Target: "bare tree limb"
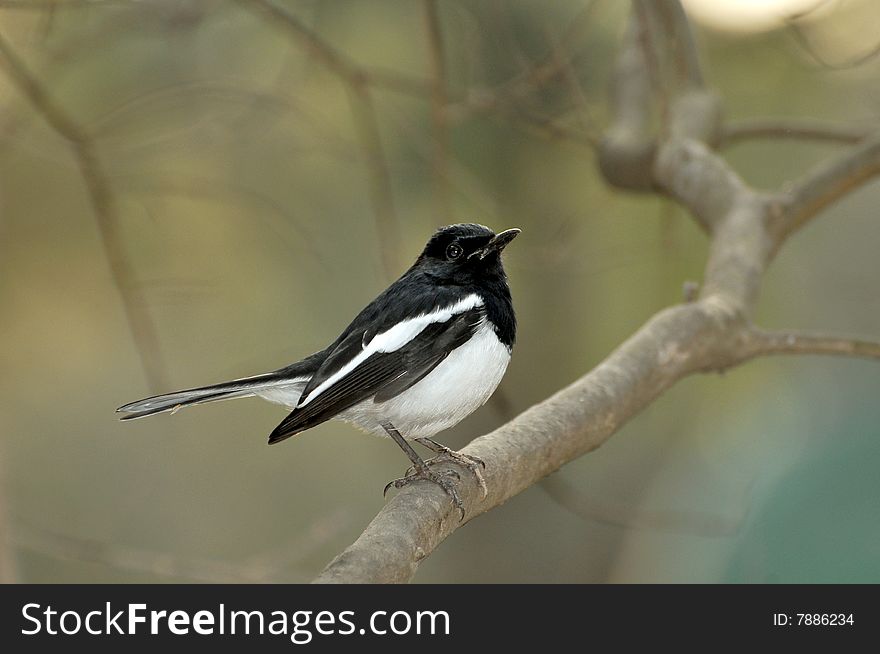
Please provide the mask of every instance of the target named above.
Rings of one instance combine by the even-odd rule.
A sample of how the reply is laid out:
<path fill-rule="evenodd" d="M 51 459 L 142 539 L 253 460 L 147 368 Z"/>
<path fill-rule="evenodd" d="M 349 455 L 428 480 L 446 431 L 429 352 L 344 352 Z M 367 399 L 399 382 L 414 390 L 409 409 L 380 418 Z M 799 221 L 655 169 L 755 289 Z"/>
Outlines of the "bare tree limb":
<path fill-rule="evenodd" d="M 423 0 L 430 66 L 432 74 L 431 109 L 433 137 L 432 177 L 434 185 L 433 205 L 437 224 L 446 224 L 451 222 L 452 211 L 450 193 L 448 157 L 449 137 L 445 108 L 447 103 L 446 72 L 444 44 L 438 11 L 437 0 Z"/>
<path fill-rule="evenodd" d="M 845 356 L 859 358 L 880 359 L 880 342 L 855 339 L 840 336 L 783 331 L 766 331 L 753 329 L 745 340 L 746 347 L 753 357 L 774 354 L 786 354 L 803 355 L 807 354 Z"/>
<path fill-rule="evenodd" d="M 779 223 L 807 214 L 811 215 L 880 171 L 874 146 L 866 143 L 843 158 L 819 168 L 798 182 L 787 206 L 777 196 L 752 190 L 710 146 L 718 140 L 721 113 L 718 99 L 704 87 L 696 53 L 684 13 L 675 0 L 634 0 L 634 16 L 624 37 L 614 74 L 612 105 L 616 118 L 600 146 L 600 167 L 608 182 L 631 190 L 664 192 L 686 206 L 710 236 L 704 281 L 698 296 L 657 313 L 592 371 L 494 431 L 471 442 L 462 452 L 484 460 L 487 495 L 483 498 L 473 477 L 461 468 L 459 489 L 466 515 L 461 523 L 446 494 L 434 484 L 412 484 L 390 500 L 355 542 L 328 565 L 316 582 L 402 582 L 411 579 L 421 561 L 462 524 L 516 495 L 566 463 L 600 446 L 630 419 L 680 379 L 695 373 L 723 370 L 767 353 L 818 353 L 876 357 L 878 344 L 826 337 L 766 332 L 753 328 L 750 321 L 764 274 L 786 232 Z M 662 124 L 654 135 L 649 101 L 652 87 L 663 92 Z M 675 75 L 678 83 L 668 84 L 667 75 Z"/>
<path fill-rule="evenodd" d="M 815 62 L 825 68 L 833 70 L 846 70 L 855 68 L 875 58 L 880 52 L 880 43 L 877 43 L 864 52 L 848 59 L 837 62 L 830 61 L 817 50 L 798 21 L 810 13 L 815 7 L 800 13 L 796 16 L 788 17 L 786 23 L 798 44 L 804 49 Z M 824 2 L 818 2 L 816 7 L 821 6 Z"/>
<path fill-rule="evenodd" d="M 748 492 L 744 493 L 741 509 L 732 518 L 697 510 L 693 511 L 670 509 L 649 509 L 627 503 L 610 501 L 606 499 L 598 500 L 578 493 L 577 489 L 561 475 L 551 475 L 541 481 L 541 486 L 557 504 L 584 520 L 631 529 L 643 529 L 658 532 L 681 534 L 685 533 L 708 537 L 730 536 L 736 534 L 748 515 L 749 503 Z"/>
<path fill-rule="evenodd" d="M 444 110 L 449 120 L 458 123 L 473 117 L 494 112 L 508 115 L 518 113 L 516 108 L 531 95 L 539 91 L 552 81 L 563 75 L 565 67 L 570 64 L 570 59 L 558 57 L 558 51 L 569 50 L 583 38 L 586 28 L 590 26 L 590 19 L 597 4 L 596 0 L 587 0 L 561 36 L 557 45 L 551 48 L 547 55 L 522 73 L 505 82 L 493 87 L 469 91 L 463 99 L 448 103 Z"/>
<path fill-rule="evenodd" d="M 709 232 L 713 231 L 719 222 L 726 217 L 736 204 L 754 200 L 758 196 L 724 160 L 712 151 L 702 141 L 687 138 L 667 140 L 658 148 L 651 176 L 655 185 L 692 212 L 702 227 Z"/>
<path fill-rule="evenodd" d="M 643 43 L 644 39 L 642 23 L 634 11 L 629 21 L 615 62 L 611 81 L 609 102 L 614 120 L 604 134 L 599 146 L 598 162 L 601 173 L 609 183 L 621 188 L 634 191 L 651 192 L 655 187 L 651 170 L 657 144 L 651 132 L 651 79 L 647 57 Z"/>
<path fill-rule="evenodd" d="M 759 139 L 779 139 L 802 140 L 850 144 L 856 144 L 871 135 L 873 131 L 845 125 L 832 124 L 821 121 L 806 119 L 755 119 L 732 122 L 723 125 L 719 137 L 718 147 L 728 147 L 748 140 Z"/>
<path fill-rule="evenodd" d="M 284 544 L 282 550 L 253 555 L 240 563 L 197 557 L 191 557 L 67 534 L 16 521 L 10 530 L 8 542 L 23 550 L 66 561 L 95 564 L 136 573 L 211 583 L 265 583 L 278 580 L 289 568 L 297 566 L 303 559 L 312 556 L 341 531 L 351 519 L 345 510 L 336 510 L 320 518 L 308 526 L 291 541 Z"/>
<path fill-rule="evenodd" d="M 600 140 L 598 130 L 592 118 L 586 95 L 579 81 L 570 56 L 563 49 L 563 45 L 557 42 L 552 35 L 548 34 L 548 39 L 553 45 L 554 56 L 560 63 L 562 75 L 567 88 L 574 99 L 578 121 L 593 148 L 598 148 Z"/>
<path fill-rule="evenodd" d="M 777 222 L 781 240 L 783 240 L 828 206 L 855 189 L 873 179 L 880 171 L 880 136 L 875 135 L 834 159 L 821 163 L 801 178 L 782 191 L 779 197 L 781 212 Z"/>
<path fill-rule="evenodd" d="M 402 73 L 375 68 L 362 67 L 322 39 L 287 10 L 280 7 L 269 0 L 236 0 L 246 9 L 259 11 L 266 18 L 271 19 L 272 24 L 284 30 L 300 43 L 328 69 L 351 85 L 362 85 L 373 86 L 400 93 L 422 97 L 431 89 L 428 81 L 408 76 Z"/>
<path fill-rule="evenodd" d="M 69 143 L 83 179 L 97 224 L 105 256 L 109 264 L 112 278 L 121 298 L 127 322 L 140 356 L 141 364 L 150 387 L 156 392 L 168 386 L 166 369 L 161 352 L 157 331 L 149 312 L 137 293 L 136 274 L 127 258 L 123 239 L 119 229 L 119 216 L 115 197 L 91 138 L 47 92 L 37 79 L 18 57 L 7 41 L 0 35 L 0 62 L 17 88 L 22 92 L 54 131 Z"/>
<path fill-rule="evenodd" d="M 394 73 L 362 68 L 323 40 L 288 11 L 267 0 L 237 0 L 247 9 L 260 11 L 263 17 L 271 19 L 271 24 L 281 28 L 323 64 L 326 69 L 338 77 L 346 86 L 354 125 L 363 153 L 368 175 L 369 190 L 381 255 L 382 268 L 386 278 L 392 279 L 400 273 L 400 238 L 389 173 L 370 86 L 378 86 L 402 92 L 412 92 L 422 96 L 429 86 L 421 81 Z"/>
<path fill-rule="evenodd" d="M 409 581 L 420 563 L 450 534 L 471 519 L 499 505 L 572 460 L 598 447 L 638 412 L 679 379 L 696 371 L 733 365 L 735 341 L 729 338 L 724 312 L 707 302 L 675 306 L 660 312 L 591 372 L 496 430 L 471 442 L 461 452 L 481 458 L 487 465 L 483 474 L 489 494 L 483 499 L 475 479 L 464 469 L 456 469 L 461 478 L 458 489 L 467 513 L 462 523 L 442 490 L 432 484 L 415 484 L 405 488 L 389 501 L 355 542 L 335 559 L 315 581 L 319 582 L 382 583 Z"/>
<path fill-rule="evenodd" d="M 640 0 L 646 11 L 654 11 L 661 22 L 665 33 L 662 39 L 662 43 L 667 54 L 671 56 L 672 70 L 676 75 L 683 86 L 690 89 L 702 89 L 704 84 L 700 61 L 697 51 L 692 31 L 683 8 L 678 0 Z"/>
<path fill-rule="evenodd" d="M 400 273 L 402 265 L 400 258 L 401 248 L 399 226 L 394 205 L 391 178 L 384 151 L 374 103 L 369 88 L 362 84 L 348 86 L 348 95 L 355 127 L 363 152 L 368 175 L 369 191 L 379 243 L 379 248 L 383 272 L 387 279 L 392 280 Z"/>

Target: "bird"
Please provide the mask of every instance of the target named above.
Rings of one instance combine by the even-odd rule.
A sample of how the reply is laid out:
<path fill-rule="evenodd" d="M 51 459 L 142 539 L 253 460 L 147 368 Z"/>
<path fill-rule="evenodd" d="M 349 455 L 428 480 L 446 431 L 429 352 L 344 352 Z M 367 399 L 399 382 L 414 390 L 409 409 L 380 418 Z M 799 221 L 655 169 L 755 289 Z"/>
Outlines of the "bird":
<path fill-rule="evenodd" d="M 364 308 L 328 347 L 289 365 L 267 373 L 141 399 L 117 408 L 125 421 L 167 412 L 174 413 L 182 407 L 229 399 L 256 396 L 287 407 L 291 413 L 270 433 L 268 444 L 276 444 L 333 418 L 348 422 L 369 433 L 392 438 L 413 464 L 402 477 L 384 486 L 400 488 L 417 480 L 433 481 L 445 491 L 464 519 L 464 509 L 454 481 L 455 472 L 436 473 L 430 466 L 454 460 L 475 475 L 485 497 L 487 490 L 481 471 L 486 465 L 479 458 L 457 452 L 431 438 L 458 423 L 488 401 L 506 372 L 516 338 L 517 324 L 509 284 L 501 259 L 502 251 L 522 230 L 515 228 L 497 232 L 476 223 L 461 223 L 438 228 L 410 268 Z M 409 443 L 416 442 L 436 454 L 426 462 Z"/>

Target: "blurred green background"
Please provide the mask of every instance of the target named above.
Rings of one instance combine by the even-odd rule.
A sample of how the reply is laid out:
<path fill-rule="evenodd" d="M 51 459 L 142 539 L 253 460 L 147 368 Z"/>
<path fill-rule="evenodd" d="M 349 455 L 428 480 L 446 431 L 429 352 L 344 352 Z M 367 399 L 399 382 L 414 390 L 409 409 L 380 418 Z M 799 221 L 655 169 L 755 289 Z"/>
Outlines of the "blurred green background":
<path fill-rule="evenodd" d="M 5 73 L 0 78 L 0 455 L 6 540 L 17 580 L 29 582 L 307 581 L 356 537 L 383 504 L 382 486 L 405 470 L 406 460 L 393 444 L 332 421 L 271 449 L 266 436 L 285 414 L 282 408 L 252 399 L 220 403 L 126 424 L 116 421 L 115 407 L 146 395 L 267 371 L 322 348 L 412 259 L 438 224 L 467 221 L 524 231 L 505 256 L 521 328 L 512 363 L 495 399 L 440 439 L 458 448 L 584 374 L 656 311 L 680 300 L 684 281 L 701 279 L 706 239 L 683 211 L 658 197 L 625 195 L 604 185 L 590 143 L 607 123 L 606 83 L 628 10 L 622 2 L 446 1 L 438 3 L 449 104 L 447 162 L 438 169 L 431 82 L 434 74 L 423 3 L 388 0 L 275 1 L 356 65 L 430 81 L 421 89 L 369 88 L 391 195 L 382 196 L 368 109 L 303 41 L 248 2 L 158 0 L 150 2 L 41 3 L 32 10 L 0 8 L 0 35 L 56 104 L 90 137 L 115 206 L 114 224 L 133 278 L 126 288 L 156 330 L 165 388 L 149 386 L 74 151 Z M 804 356 L 758 360 L 722 375 L 682 381 L 599 449 L 459 531 L 420 566 L 417 582 L 880 582 L 880 364 Z M 753 24 L 726 23 L 703 2 L 690 1 L 707 77 L 722 96 L 728 118 L 809 116 L 869 129 L 880 117 L 879 58 L 851 64 L 877 35 L 862 3 L 837 3 L 795 33 L 779 21 L 783 8 Z M 870 185 L 840 202 L 785 247 L 767 277 L 757 316 L 759 324 L 880 337 L 878 186 Z M 846 146 L 773 140 L 737 145 L 724 154 L 756 186 L 774 188 Z M 566 73 L 511 94 L 554 50 L 572 58 Z M 503 90 L 498 105 L 474 110 L 487 90 Z"/>

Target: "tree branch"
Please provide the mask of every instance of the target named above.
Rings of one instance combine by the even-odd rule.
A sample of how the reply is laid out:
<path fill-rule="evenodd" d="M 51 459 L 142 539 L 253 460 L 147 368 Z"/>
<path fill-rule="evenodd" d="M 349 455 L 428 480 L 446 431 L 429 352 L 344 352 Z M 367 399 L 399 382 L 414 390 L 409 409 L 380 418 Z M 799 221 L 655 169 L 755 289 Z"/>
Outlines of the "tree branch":
<path fill-rule="evenodd" d="M 821 163 L 779 194 L 780 210 L 777 220 L 778 237 L 781 242 L 828 206 L 865 183 L 873 179 L 880 171 L 880 135 L 875 135 L 836 158 Z"/>
<path fill-rule="evenodd" d="M 656 11 L 666 33 L 662 41 L 666 51 L 670 55 L 673 61 L 673 69 L 684 86 L 691 89 L 702 89 L 704 84 L 700 61 L 693 35 L 687 17 L 679 0 L 638 0 L 650 10 Z"/>
<path fill-rule="evenodd" d="M 434 184 L 433 206 L 438 224 L 449 224 L 452 213 L 450 194 L 448 159 L 449 135 L 445 108 L 447 103 L 446 71 L 444 45 L 437 4 L 437 0 L 424 0 L 425 27 L 427 36 L 430 66 L 432 73 L 431 108 L 433 136 L 432 176 Z"/>
<path fill-rule="evenodd" d="M 238 0 L 247 10 L 258 10 L 264 18 L 271 19 L 271 23 L 281 28 L 323 64 L 326 69 L 338 77 L 346 86 L 355 130 L 363 152 L 368 175 L 369 191 L 381 255 L 382 268 L 386 278 L 393 279 L 400 271 L 400 238 L 392 191 L 391 182 L 370 86 L 381 86 L 389 89 L 423 96 L 429 86 L 421 81 L 397 74 L 360 67 L 345 55 L 327 43 L 290 13 L 267 0 Z"/>
<path fill-rule="evenodd" d="M 802 355 L 807 354 L 845 356 L 859 358 L 880 359 L 880 342 L 855 339 L 840 336 L 783 331 L 767 331 L 752 329 L 745 340 L 748 356 L 759 356 L 775 354 L 785 354 Z"/>
<path fill-rule="evenodd" d="M 465 519 L 460 522 L 445 493 L 433 484 L 415 484 L 405 488 L 392 498 L 355 542 L 328 565 L 316 582 L 387 583 L 408 581 L 416 571 L 418 564 L 455 530 L 478 515 L 496 507 L 570 461 L 598 447 L 630 419 L 677 380 L 697 370 L 716 367 L 718 361 L 728 359 L 718 352 L 731 343 L 722 337 L 724 323 L 713 306 L 695 303 L 668 308 L 653 318 L 591 372 L 493 432 L 471 442 L 461 452 L 481 458 L 487 464 L 483 475 L 489 492 L 484 499 L 473 476 L 463 468 L 453 468 L 461 475 L 458 490 L 465 507 Z"/>
<path fill-rule="evenodd" d="M 614 120 L 601 139 L 598 154 L 598 163 L 601 173 L 609 183 L 623 189 L 645 192 L 654 190 L 654 181 L 651 169 L 656 152 L 656 141 L 650 132 L 651 114 L 651 86 L 649 66 L 643 42 L 645 38 L 642 25 L 634 11 L 628 23 L 615 63 L 611 80 L 609 101 Z"/>
<path fill-rule="evenodd" d="M 749 501 L 747 492 L 743 498 L 741 510 L 732 518 L 705 512 L 670 509 L 649 509 L 623 502 L 616 502 L 605 499 L 599 500 L 580 494 L 574 486 L 562 475 L 553 475 L 541 480 L 541 487 L 553 501 L 573 514 L 586 521 L 621 527 L 628 529 L 643 529 L 659 532 L 678 534 L 692 534 L 705 537 L 734 536 L 747 518 Z"/>
<path fill-rule="evenodd" d="M 55 132 L 69 143 L 79 168 L 97 224 L 105 256 L 108 261 L 113 281 L 120 296 L 128 325 L 138 351 L 148 384 L 155 392 L 168 387 L 166 369 L 161 352 L 157 331 L 149 312 L 137 292 L 137 276 L 126 255 L 123 239 L 119 229 L 119 219 L 116 200 L 90 135 L 77 124 L 54 100 L 20 59 L 6 40 L 0 35 L 0 62 L 13 82 Z"/>
<path fill-rule="evenodd" d="M 329 70 L 351 85 L 362 85 L 373 86 L 400 93 L 422 97 L 430 90 L 430 82 L 409 76 L 399 72 L 361 66 L 322 39 L 287 10 L 275 5 L 269 0 L 237 0 L 245 9 L 260 12 L 264 18 L 270 19 L 273 24 L 284 30 L 301 44 Z"/>
<path fill-rule="evenodd" d="M 17 521 L 10 530 L 8 543 L 29 552 L 33 552 L 59 560 L 93 564 L 135 573 L 210 583 L 260 583 L 277 582 L 282 575 L 289 579 L 289 569 L 300 565 L 301 561 L 312 556 L 341 531 L 349 521 L 348 512 L 337 510 L 326 515 L 304 528 L 291 542 L 284 543 L 280 550 L 256 554 L 239 563 L 235 563 L 200 557 L 188 557 L 169 552 L 154 551 L 131 546 L 67 534 Z"/>
<path fill-rule="evenodd" d="M 464 99 L 449 103 L 445 108 L 445 112 L 451 122 L 461 122 L 472 117 L 494 112 L 505 114 L 516 114 L 519 105 L 530 96 L 540 91 L 549 83 L 565 74 L 565 69 L 571 60 L 557 56 L 561 49 L 567 50 L 582 39 L 586 30 L 591 24 L 592 13 L 597 3 L 596 0 L 587 0 L 579 11 L 571 21 L 557 44 L 553 45 L 545 56 L 522 73 L 507 81 L 491 88 L 472 90 L 466 94 Z"/>
<path fill-rule="evenodd" d="M 849 144 L 856 144 L 870 135 L 872 131 L 845 125 L 831 124 L 816 120 L 793 119 L 760 119 L 744 120 L 728 123 L 722 127 L 718 143 L 718 147 L 728 147 L 751 139 L 780 139 L 805 140 Z"/>
<path fill-rule="evenodd" d="M 685 205 L 711 237 L 704 283 L 698 298 L 659 312 L 592 371 L 498 429 L 471 442 L 461 451 L 484 460 L 487 495 L 483 498 L 472 475 L 450 464 L 460 475 L 459 491 L 466 512 L 462 523 L 444 492 L 433 484 L 411 484 L 390 500 L 355 542 L 327 566 L 316 582 L 402 582 L 412 578 L 420 562 L 462 524 L 506 501 L 571 460 L 600 446 L 630 419 L 680 379 L 697 372 L 720 371 L 760 355 L 782 353 L 817 353 L 877 357 L 878 344 L 827 337 L 762 332 L 749 323 L 766 269 L 782 239 L 779 222 L 794 216 L 812 215 L 880 170 L 876 146 L 866 143 L 842 159 L 819 168 L 797 185 L 787 208 L 776 195 L 766 195 L 749 187 L 708 145 L 717 142 L 721 122 L 718 98 L 702 87 L 702 76 L 684 13 L 675 0 L 634 0 L 634 12 L 617 61 L 611 95 L 615 119 L 600 146 L 599 163 L 608 182 L 635 191 L 662 191 Z M 663 90 L 663 122 L 656 136 L 651 133 L 650 88 Z M 678 83 L 669 86 L 660 76 L 673 75 Z"/>
<path fill-rule="evenodd" d="M 400 253 L 400 237 L 391 184 L 391 177 L 388 167 L 373 99 L 368 87 L 363 84 L 348 85 L 348 96 L 355 128 L 364 156 L 368 177 L 368 185 L 378 240 L 383 273 L 388 280 L 393 280 L 401 271 Z"/>

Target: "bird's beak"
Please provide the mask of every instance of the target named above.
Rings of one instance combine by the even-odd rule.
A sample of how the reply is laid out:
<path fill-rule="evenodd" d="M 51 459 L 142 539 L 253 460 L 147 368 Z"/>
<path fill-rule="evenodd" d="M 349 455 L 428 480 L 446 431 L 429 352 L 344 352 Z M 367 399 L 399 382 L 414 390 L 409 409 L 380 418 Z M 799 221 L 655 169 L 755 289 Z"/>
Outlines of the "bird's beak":
<path fill-rule="evenodd" d="M 517 228 L 512 228 L 497 234 L 482 248 L 472 253 L 468 258 L 477 257 L 481 260 L 490 254 L 494 252 L 500 253 L 514 238 L 522 232 Z"/>

